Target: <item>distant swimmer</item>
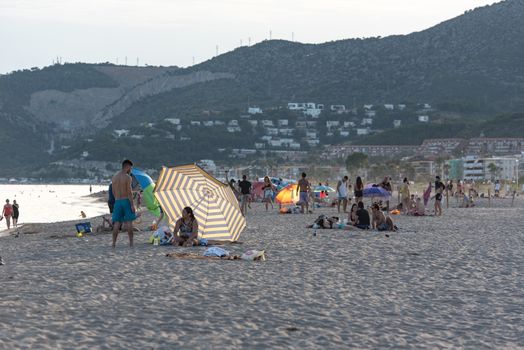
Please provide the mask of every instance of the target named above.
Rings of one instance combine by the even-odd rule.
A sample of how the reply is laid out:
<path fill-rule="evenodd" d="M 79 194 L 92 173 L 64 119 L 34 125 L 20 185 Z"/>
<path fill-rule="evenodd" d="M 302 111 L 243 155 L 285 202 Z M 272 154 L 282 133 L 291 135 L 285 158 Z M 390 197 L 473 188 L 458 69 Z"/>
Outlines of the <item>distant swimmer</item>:
<path fill-rule="evenodd" d="M 130 175 L 133 165 L 133 163 L 129 160 L 124 160 L 122 164 L 122 169 L 113 176 L 112 181 L 112 190 L 115 200 L 112 217 L 113 223 L 113 236 L 112 247 L 115 247 L 119 231 L 120 224 L 123 224 L 128 233 L 130 246 L 133 247 L 133 221 L 137 218 L 136 211 L 133 201 L 132 186 L 131 187 L 132 180 Z"/>

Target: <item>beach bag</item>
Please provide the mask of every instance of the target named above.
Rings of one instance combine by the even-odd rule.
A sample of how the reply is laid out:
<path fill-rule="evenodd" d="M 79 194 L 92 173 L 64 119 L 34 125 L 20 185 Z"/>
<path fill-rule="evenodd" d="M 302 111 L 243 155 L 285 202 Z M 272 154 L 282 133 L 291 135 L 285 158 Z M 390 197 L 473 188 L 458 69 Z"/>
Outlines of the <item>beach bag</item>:
<path fill-rule="evenodd" d="M 230 253 L 226 250 L 222 248 L 218 247 L 211 247 L 207 249 L 206 250 L 203 254 L 203 256 L 210 257 L 225 257 L 229 256 Z"/>
<path fill-rule="evenodd" d="M 90 222 L 86 222 L 82 223 L 79 223 L 75 225 L 78 234 L 79 233 L 91 233 L 92 231 Z"/>
<path fill-rule="evenodd" d="M 251 261 L 256 260 L 260 260 L 265 261 L 265 252 L 264 250 L 260 251 L 256 250 L 249 250 L 242 254 L 241 259 L 243 260 L 247 260 Z"/>
<path fill-rule="evenodd" d="M 173 242 L 174 236 L 171 232 L 167 226 L 162 226 L 150 236 L 149 241 L 150 244 L 153 244 L 155 239 L 159 239 L 159 244 L 162 245 L 169 245 Z"/>

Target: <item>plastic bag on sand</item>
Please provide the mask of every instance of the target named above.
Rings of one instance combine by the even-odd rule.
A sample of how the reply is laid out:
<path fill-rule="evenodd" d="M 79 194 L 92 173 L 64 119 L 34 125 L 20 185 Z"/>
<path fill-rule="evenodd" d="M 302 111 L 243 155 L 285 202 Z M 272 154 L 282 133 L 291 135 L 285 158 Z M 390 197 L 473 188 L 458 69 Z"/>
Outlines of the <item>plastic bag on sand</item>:
<path fill-rule="evenodd" d="M 260 251 L 256 250 L 249 250 L 242 254 L 241 259 L 246 260 L 260 260 L 265 261 L 265 252 L 264 250 Z"/>
<path fill-rule="evenodd" d="M 153 244 L 155 238 L 158 238 L 161 245 L 165 245 L 171 243 L 174 237 L 173 236 L 170 230 L 167 226 L 163 226 L 158 229 L 151 235 L 149 239 L 149 243 Z"/>
<path fill-rule="evenodd" d="M 206 250 L 203 255 L 209 257 L 226 257 L 230 255 L 229 251 L 219 247 L 211 247 L 207 249 Z"/>

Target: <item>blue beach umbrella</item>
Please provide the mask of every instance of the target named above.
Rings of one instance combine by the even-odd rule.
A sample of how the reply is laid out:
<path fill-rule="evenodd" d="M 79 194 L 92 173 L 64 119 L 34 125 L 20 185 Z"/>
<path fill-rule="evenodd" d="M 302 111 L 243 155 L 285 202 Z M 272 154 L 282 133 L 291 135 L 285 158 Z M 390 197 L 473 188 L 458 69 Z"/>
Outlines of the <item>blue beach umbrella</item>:
<path fill-rule="evenodd" d="M 363 190 L 363 197 L 369 197 L 374 198 L 378 197 L 383 198 L 387 198 L 391 196 L 391 195 L 388 191 L 381 187 L 368 187 Z"/>

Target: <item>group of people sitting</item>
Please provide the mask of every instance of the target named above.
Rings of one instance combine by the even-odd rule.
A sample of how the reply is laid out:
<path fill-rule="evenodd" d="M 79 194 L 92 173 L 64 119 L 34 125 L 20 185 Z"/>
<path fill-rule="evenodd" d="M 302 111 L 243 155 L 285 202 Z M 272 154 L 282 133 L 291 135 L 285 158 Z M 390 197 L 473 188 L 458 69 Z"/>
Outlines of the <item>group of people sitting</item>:
<path fill-rule="evenodd" d="M 417 216 L 425 216 L 426 214 L 426 208 L 425 206 L 422 198 L 418 196 L 416 196 L 412 194 L 410 197 L 409 201 L 404 202 L 399 204 L 397 208 L 400 212 L 404 212 L 406 215 Z M 404 203 L 408 205 L 407 206 L 406 210 L 402 210 L 405 208 L 403 208 Z"/>
<path fill-rule="evenodd" d="M 335 228 L 347 230 L 357 229 L 366 230 L 372 229 L 380 231 L 396 231 L 397 229 L 390 216 L 384 214 L 378 203 L 374 203 L 369 209 L 365 209 L 363 201 L 359 201 L 358 204 L 353 204 L 348 216 L 347 222 L 341 221 L 339 217 L 328 217 L 324 215 L 319 216 L 314 224 L 308 226 L 308 228 L 323 229 L 335 229 Z"/>

